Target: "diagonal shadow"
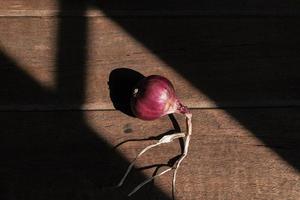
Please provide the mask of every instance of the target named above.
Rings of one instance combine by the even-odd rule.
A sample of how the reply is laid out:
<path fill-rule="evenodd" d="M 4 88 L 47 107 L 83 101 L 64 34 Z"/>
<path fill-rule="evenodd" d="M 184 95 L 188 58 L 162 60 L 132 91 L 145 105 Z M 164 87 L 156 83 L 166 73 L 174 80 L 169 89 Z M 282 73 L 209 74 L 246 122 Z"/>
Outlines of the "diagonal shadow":
<path fill-rule="evenodd" d="M 183 4 L 153 1 L 147 3 L 134 1 L 134 3 L 126 1 L 120 4 L 114 1 L 108 2 L 92 3 L 103 11 L 136 39 L 142 43 L 156 55 L 202 91 L 206 95 L 249 130 L 267 146 L 275 152 L 296 169 L 300 171 L 300 159 L 299 155 L 300 145 L 299 125 L 295 124 L 299 117 L 300 82 L 299 55 L 300 51 L 299 46 L 300 22 L 298 17 L 283 17 L 275 10 L 280 7 L 280 2 L 274 2 L 270 5 L 265 5 L 268 11 L 272 12 L 273 17 L 261 16 L 229 16 L 218 17 L 218 12 L 234 10 L 242 10 L 263 11 L 253 5 L 244 4 L 238 5 L 235 0 L 226 5 L 216 4 L 216 7 L 211 7 L 198 1 L 189 1 Z M 213 8 L 216 15 L 207 16 L 195 15 L 193 11 L 208 10 Z M 138 10 L 147 11 L 149 15 L 129 14 Z M 178 10 L 184 12 L 180 16 L 169 14 Z M 292 8 L 287 6 L 286 13 L 293 13 Z M 117 12 L 121 10 L 126 11 L 124 16 Z M 237 109 L 233 107 L 239 107 L 244 109 Z M 252 109 L 258 107 L 262 109 Z"/>
<path fill-rule="evenodd" d="M 268 99 L 261 105 L 285 106 L 294 105 L 294 100 L 299 100 L 299 85 L 298 70 L 299 59 L 295 56 L 299 55 L 299 22 L 298 18 L 228 17 L 224 18 L 210 17 L 136 17 L 116 17 L 109 10 L 114 7 L 118 9 L 119 3 L 98 6 L 154 53 L 179 72 L 213 100 L 223 106 L 222 102 L 235 102 L 231 105 L 247 101 L 251 103 L 259 100 Z M 1 182 L 3 186 L 2 199 L 82 199 L 126 199 L 123 192 L 103 192 L 101 187 L 118 179 L 128 164 L 126 160 L 116 153 L 89 128 L 83 119 L 83 113 L 68 111 L 54 112 L 1 112 L 0 119 L 2 123 L 1 144 Z M 51 92 L 40 86 L 21 71 L 11 58 L 1 52 L 0 63 L 11 66 L 5 74 L 1 74 L 1 89 L 6 94 L 0 102 L 15 102 L 15 104 L 32 104 L 36 98 L 45 99 L 45 103 L 66 104 L 70 102 L 82 103 L 84 98 L 85 55 L 87 23 L 86 18 L 70 18 L 65 16 L 60 18 L 57 62 L 58 78 L 58 91 Z M 300 170 L 299 157 L 299 125 L 294 123 L 299 119 L 298 109 L 236 109 L 225 107 L 226 111 L 239 121 L 255 135 L 294 167 Z M 81 13 L 85 12 L 87 2 L 79 1 L 61 1 L 61 9 L 71 9 L 74 5 Z M 170 199 L 155 187 L 154 192 L 149 190 L 149 199 Z M 160 2 L 147 2 L 153 9 L 161 10 Z M 200 5 L 189 2 L 188 5 L 197 11 Z M 145 179 L 140 173 L 134 182 L 139 182 Z M 145 195 L 139 193 L 133 199 L 144 199 Z M 123 2 L 122 9 L 130 9 L 130 4 Z M 66 76 L 72 76 L 73 82 L 64 81 Z M 175 4 L 173 8 L 167 8 L 173 10 L 183 4 Z M 68 67 L 75 67 L 74 71 L 70 74 Z M 284 99 L 284 101 L 273 103 L 277 99 Z M 10 92 L 7 88 L 18 88 Z M 135 185 L 128 183 L 130 189 Z M 113 169 L 115 173 L 106 173 Z M 17 84 L 12 87 L 8 84 Z"/>
<path fill-rule="evenodd" d="M 28 112 L 12 111 L 1 111 L 0 116 L 1 125 L 0 144 L 0 159 L 1 163 L 0 172 L 2 189 L 0 193 L 0 198 L 9 200 L 18 199 L 30 200 L 39 199 L 56 199 L 60 200 L 67 199 L 110 199 L 114 200 L 127 199 L 127 194 L 139 183 L 147 178 L 138 171 L 120 190 L 109 190 L 104 188 L 115 184 L 123 174 L 129 163 L 108 144 L 104 141 L 89 127 L 84 118 L 83 112 L 77 111 L 32 111 Z M 85 85 L 87 26 L 87 18 L 61 16 L 59 20 L 56 62 L 57 80 L 57 91 L 49 91 L 41 86 L 20 69 L 16 63 L 4 53 L 0 52 L 0 61 L 2 66 L 7 66 L 5 73 L 0 74 L 1 85 L 0 90 L 4 95 L 0 103 L 8 103 L 17 105 L 29 103 L 34 104 L 35 100 L 45 99 L 45 104 L 55 105 L 82 104 L 85 96 Z M 137 193 L 130 199 L 145 199 L 145 193 L 148 199 L 171 199 L 157 187 L 145 187 L 142 192 Z M 84 1 L 61 1 L 60 7 L 61 13 L 75 5 L 80 7 L 80 14 L 85 14 L 86 8 Z M 65 80 L 72 80 L 71 82 Z"/>
<path fill-rule="evenodd" d="M 54 96 L 47 89 L 43 87 L 38 84 L 33 80 L 24 72 L 18 68 L 16 63 L 2 52 L 0 48 L 0 64 L 2 68 L 2 72 L 0 75 L 0 93 L 6 95 L 1 95 L 0 102 L 1 105 L 11 105 L 12 110 L 14 106 L 23 105 L 34 105 L 36 99 L 39 99 L 39 104 L 44 105 L 53 100 Z M 1 109 L 5 111 L 5 107 Z"/>

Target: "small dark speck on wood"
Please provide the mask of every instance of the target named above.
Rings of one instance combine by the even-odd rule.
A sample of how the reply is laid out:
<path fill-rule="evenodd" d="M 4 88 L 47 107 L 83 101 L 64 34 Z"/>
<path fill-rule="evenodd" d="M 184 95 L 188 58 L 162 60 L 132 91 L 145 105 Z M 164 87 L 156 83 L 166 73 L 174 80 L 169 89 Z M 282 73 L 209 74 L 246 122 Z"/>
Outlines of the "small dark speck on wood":
<path fill-rule="evenodd" d="M 132 126 L 131 128 L 131 124 L 125 124 L 123 128 L 123 132 L 126 133 L 132 133 L 133 131 Z"/>

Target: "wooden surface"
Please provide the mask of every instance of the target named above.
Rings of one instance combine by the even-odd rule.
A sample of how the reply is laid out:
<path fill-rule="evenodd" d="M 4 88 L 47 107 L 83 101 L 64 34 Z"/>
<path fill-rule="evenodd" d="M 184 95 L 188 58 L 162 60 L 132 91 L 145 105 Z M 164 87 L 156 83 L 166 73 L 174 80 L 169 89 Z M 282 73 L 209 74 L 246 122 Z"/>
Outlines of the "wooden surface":
<path fill-rule="evenodd" d="M 126 195 L 139 183 L 170 164 L 181 151 L 179 141 L 149 151 L 139 160 L 124 187 L 114 190 L 108 188 L 120 179 L 129 163 L 140 150 L 165 134 L 185 129 L 184 117 L 176 115 L 176 120 L 166 117 L 150 122 L 145 122 L 127 115 L 126 105 L 127 96 L 123 100 L 120 96 L 128 93 L 128 86 L 143 75 L 160 74 L 169 78 L 174 84 L 180 99 L 192 109 L 194 127 L 190 151 L 178 174 L 176 200 L 246 200 L 251 199 L 300 200 L 300 138 L 299 134 L 300 126 L 300 92 L 299 47 L 300 43 L 299 4 L 295 1 L 232 1 L 222 2 L 200 1 L 148 1 L 64 1 L 11 0 L 0 2 L 0 119 L 1 123 L 0 142 L 1 157 L 0 176 L 0 198 L 4 200 L 101 199 L 127 199 Z M 171 174 L 166 174 L 141 190 L 131 199 L 171 200 Z"/>
<path fill-rule="evenodd" d="M 11 0 L 6 2 L 1 2 L 0 15 L 15 15 L 19 16 L 20 14 L 31 15 L 55 15 L 58 13 L 65 15 L 77 15 L 83 7 L 87 7 L 89 11 L 98 11 L 96 12 L 89 12 L 93 15 L 159 15 L 163 14 L 172 15 L 182 14 L 187 15 L 201 14 L 216 15 L 222 14 L 229 15 L 233 14 L 244 15 L 299 15 L 299 10 L 300 6 L 299 2 L 290 0 L 282 1 L 279 0 L 267 1 L 252 0 L 251 2 L 244 0 L 239 1 L 231 0 L 225 2 L 213 1 L 202 1 L 188 0 L 184 2 L 178 0 L 170 1 L 172 0 L 161 1 L 157 0 L 149 1 L 143 1 L 133 0 L 121 1 L 113 0 L 109 1 L 103 0 L 84 0 L 86 1 L 78 0 L 46 0 L 42 1 L 34 0 Z M 60 6 L 63 4 L 67 5 L 64 10 L 60 10 Z M 99 12 L 99 7 L 102 12 Z"/>
<path fill-rule="evenodd" d="M 156 165 L 167 164 L 169 160 L 180 153 L 180 146 L 177 141 L 154 149 L 143 155 L 135 166 L 141 170 L 133 170 L 123 189 L 112 191 L 103 189 L 104 186 L 113 185 L 120 179 L 127 166 L 125 160 L 132 160 L 137 153 L 143 148 L 154 141 L 130 141 L 119 146 L 115 150 L 111 148 L 125 141 L 136 139 L 143 139 L 162 134 L 174 128 L 169 118 L 165 117 L 156 121 L 146 122 L 126 116 L 118 111 L 95 111 L 83 112 L 57 111 L 53 112 L 1 112 L 0 117 L 2 123 L 1 146 L 1 174 L 5 177 L 5 194 L 8 199 L 12 199 L 15 195 L 21 199 L 66 199 L 71 196 L 77 199 L 96 199 L 107 197 L 104 199 L 125 199 L 126 193 L 154 171 Z M 299 178 L 299 171 L 288 164 L 270 148 L 280 151 L 289 157 L 297 158 L 299 150 L 299 123 L 293 123 L 300 119 L 299 109 L 284 109 L 277 111 L 270 109 L 239 109 L 235 111 L 247 118 L 256 118 L 252 121 L 254 129 L 266 143 L 261 141 L 225 112 L 219 109 L 211 110 L 192 110 L 194 117 L 193 121 L 194 127 L 190 151 L 189 155 L 183 163 L 178 175 L 178 199 L 299 199 L 300 191 Z M 141 199 L 145 194 L 150 199 L 169 199 L 171 184 L 171 174 L 167 174 L 148 186 L 135 195 L 132 199 Z M 271 120 L 266 116 L 277 113 L 281 117 Z M 180 116 L 176 116 L 181 127 L 184 127 L 184 119 Z M 152 169 L 142 170 L 143 167 L 154 165 Z M 286 127 L 284 133 L 281 127 Z M 17 127 L 14 122 L 19 122 Z M 155 187 L 160 188 L 160 193 Z"/>
<path fill-rule="evenodd" d="M 6 93 L 5 97 L 0 99 L 0 106 L 4 109 L 46 109 L 55 107 L 59 108 L 92 109 L 113 109 L 109 94 L 108 84 L 110 72 L 116 68 L 125 67 L 135 70 L 145 75 L 160 74 L 167 76 L 174 84 L 179 96 L 188 106 L 193 108 L 227 106 L 300 106 L 300 101 L 300 86 L 299 64 L 300 42 L 299 18 L 263 18 L 257 17 L 235 18 L 195 17 L 165 18 L 161 17 L 149 18 L 141 18 L 133 17 L 116 19 L 117 23 L 108 18 L 99 17 L 83 18 L 63 18 L 63 23 L 67 25 L 63 30 L 65 38 L 63 42 L 64 47 L 60 48 L 58 41 L 60 36 L 57 34 L 60 18 L 10 17 L 0 19 L 0 24 L 1 50 L 5 58 L 1 59 L 1 93 Z M 58 81 L 72 83 L 84 79 L 86 87 L 84 103 L 80 98 L 82 91 L 75 87 L 71 87 L 58 97 L 56 93 L 51 95 L 51 91 L 59 90 Z M 49 96 L 41 95 L 32 87 L 28 87 L 21 75 L 16 76 L 17 73 L 29 76 L 50 92 Z M 88 32 L 85 39 L 73 32 L 86 26 Z M 121 25 L 128 29 L 129 33 L 119 26 Z M 84 67 L 80 59 L 85 59 Z M 61 60 L 57 59 L 57 55 L 61 55 Z M 186 29 L 190 32 L 187 38 Z M 18 63 L 13 63 L 7 60 L 12 60 Z M 22 87 L 24 92 L 18 92 Z M 61 76 L 59 80 L 57 73 Z"/>

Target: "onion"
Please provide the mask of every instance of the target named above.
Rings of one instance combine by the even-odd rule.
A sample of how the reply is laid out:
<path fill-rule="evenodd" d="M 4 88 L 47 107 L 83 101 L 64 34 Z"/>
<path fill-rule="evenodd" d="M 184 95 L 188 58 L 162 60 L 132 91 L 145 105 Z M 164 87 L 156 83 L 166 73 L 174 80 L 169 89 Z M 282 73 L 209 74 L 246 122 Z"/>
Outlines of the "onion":
<path fill-rule="evenodd" d="M 187 155 L 190 139 L 192 132 L 192 124 L 191 119 L 192 115 L 188 108 L 182 104 L 176 96 L 174 87 L 170 81 L 166 78 L 162 76 L 158 75 L 152 75 L 142 79 L 136 86 L 133 90 L 130 104 L 133 114 L 138 118 L 144 120 L 154 120 L 166 115 L 176 113 L 184 114 L 186 118 L 187 129 L 187 133 L 176 133 L 168 135 L 163 136 L 157 143 L 150 145 L 141 151 L 130 165 L 127 170 L 125 174 L 119 183 L 118 186 L 122 185 L 133 166 L 138 157 L 140 156 L 148 150 L 161 144 L 166 143 L 172 142 L 175 138 L 185 138 L 184 145 L 184 150 L 181 156 L 175 164 L 175 166 L 171 167 L 164 171 L 143 182 L 136 187 L 129 195 L 130 196 L 137 191 L 144 185 L 149 182 L 153 179 L 173 169 L 175 169 L 173 177 L 173 198 L 175 195 L 175 184 L 177 171 L 181 163 L 186 156 Z"/>
<path fill-rule="evenodd" d="M 179 113 L 186 114 L 188 111 L 187 107 L 182 105 L 176 96 L 174 88 L 171 82 L 166 78 L 162 76 L 156 75 L 151 75 L 141 80 L 138 84 L 133 91 L 133 95 L 131 99 L 131 108 L 135 116 L 143 120 L 154 120 L 166 115 L 171 114 L 176 112 Z"/>

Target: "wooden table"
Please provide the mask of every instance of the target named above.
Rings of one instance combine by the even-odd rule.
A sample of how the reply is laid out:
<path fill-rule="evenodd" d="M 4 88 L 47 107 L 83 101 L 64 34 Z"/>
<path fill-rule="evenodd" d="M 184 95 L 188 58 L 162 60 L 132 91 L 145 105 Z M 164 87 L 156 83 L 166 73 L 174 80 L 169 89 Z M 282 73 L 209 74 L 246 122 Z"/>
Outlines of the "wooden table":
<path fill-rule="evenodd" d="M 231 1 L 227 2 L 193 1 L 140 2 L 93 1 L 11 0 L 0 2 L 0 118 L 1 122 L 0 146 L 1 150 L 0 181 L 2 185 L 0 196 L 2 200 L 29 199 L 57 200 L 70 199 L 103 199 L 112 200 L 127 199 L 127 194 L 142 181 L 163 169 L 181 153 L 179 141 L 156 148 L 148 152 L 140 158 L 121 189 L 108 189 L 121 178 L 129 163 L 139 151 L 167 132 L 185 130 L 184 117 L 177 115 L 173 118 L 166 116 L 158 120 L 149 122 L 142 121 L 126 114 L 124 102 L 112 98 L 112 89 L 116 88 L 121 95 L 123 88 L 132 83 L 130 77 L 139 73 L 145 75 L 158 74 L 166 76 L 173 82 L 179 97 L 192 110 L 194 127 L 189 155 L 182 164 L 178 175 L 176 200 L 247 200 L 251 199 L 294 200 L 300 199 L 300 134 L 300 69 L 300 37 L 299 2 L 263 2 L 256 0 L 251 2 Z M 157 179 L 136 193 L 131 199 L 172 199 L 171 190 L 172 172 Z"/>

